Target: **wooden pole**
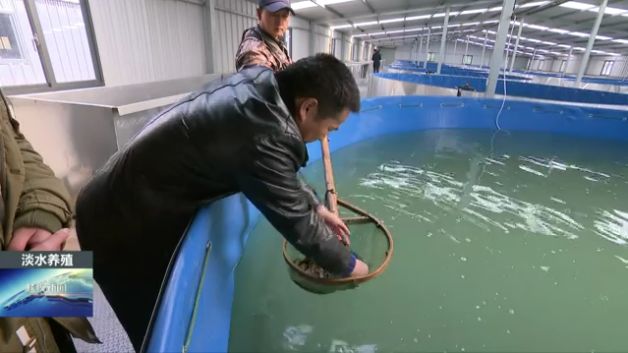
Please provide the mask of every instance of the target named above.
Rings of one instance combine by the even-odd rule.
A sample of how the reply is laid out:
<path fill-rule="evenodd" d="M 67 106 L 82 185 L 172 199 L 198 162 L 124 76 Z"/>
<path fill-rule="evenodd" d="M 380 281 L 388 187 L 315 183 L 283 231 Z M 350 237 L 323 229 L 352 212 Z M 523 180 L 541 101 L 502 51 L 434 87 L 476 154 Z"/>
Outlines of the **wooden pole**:
<path fill-rule="evenodd" d="M 326 192 L 325 198 L 327 203 L 327 208 L 334 214 L 338 215 L 338 202 L 333 174 L 333 170 L 332 165 L 329 148 L 329 143 L 328 138 L 326 135 L 321 141 L 322 154 L 325 172 Z"/>

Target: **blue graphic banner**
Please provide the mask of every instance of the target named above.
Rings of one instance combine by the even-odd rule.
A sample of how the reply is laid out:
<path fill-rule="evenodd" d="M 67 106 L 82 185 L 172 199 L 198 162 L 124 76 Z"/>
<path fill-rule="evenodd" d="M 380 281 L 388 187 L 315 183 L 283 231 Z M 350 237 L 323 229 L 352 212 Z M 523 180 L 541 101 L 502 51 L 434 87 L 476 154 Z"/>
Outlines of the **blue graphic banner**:
<path fill-rule="evenodd" d="M 93 283 L 92 252 L 7 252 L 0 252 L 0 317 L 91 317 L 93 313 Z"/>

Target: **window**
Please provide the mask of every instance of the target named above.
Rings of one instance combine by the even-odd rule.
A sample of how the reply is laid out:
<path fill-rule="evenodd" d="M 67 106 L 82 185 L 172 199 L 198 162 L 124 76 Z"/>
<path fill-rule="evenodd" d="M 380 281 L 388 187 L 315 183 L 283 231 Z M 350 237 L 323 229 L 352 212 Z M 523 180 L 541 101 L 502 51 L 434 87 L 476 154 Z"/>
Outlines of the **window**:
<path fill-rule="evenodd" d="M 0 83 L 10 94 L 49 90 L 68 89 L 98 85 L 102 83 L 102 77 L 97 59 L 92 30 L 89 20 L 86 0 L 0 0 Z"/>
<path fill-rule="evenodd" d="M 614 61 L 606 60 L 608 61 L 605 61 L 602 68 L 601 75 L 606 76 L 610 76 L 611 72 L 613 67 Z"/>
<path fill-rule="evenodd" d="M 464 55 L 463 58 L 463 65 L 472 65 L 473 57 L 472 55 Z"/>
<path fill-rule="evenodd" d="M 10 14 L 0 13 L 0 57 L 2 60 L 15 59 L 23 59 L 22 54 L 17 40 L 16 29 Z"/>
<path fill-rule="evenodd" d="M 565 72 L 567 64 L 567 61 L 566 60 L 562 60 L 562 63 L 561 61 L 559 72 Z"/>
<path fill-rule="evenodd" d="M 427 61 L 433 62 L 434 60 L 435 62 L 435 53 L 433 52 L 429 52 L 428 55 Z"/>

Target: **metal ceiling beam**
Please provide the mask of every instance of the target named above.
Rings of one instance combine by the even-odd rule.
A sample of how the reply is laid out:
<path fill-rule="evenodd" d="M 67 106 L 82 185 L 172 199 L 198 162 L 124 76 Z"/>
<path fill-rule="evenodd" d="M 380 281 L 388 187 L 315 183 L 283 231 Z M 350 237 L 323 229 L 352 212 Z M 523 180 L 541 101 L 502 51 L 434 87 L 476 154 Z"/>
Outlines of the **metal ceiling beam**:
<path fill-rule="evenodd" d="M 587 39 L 544 31 L 538 31 L 527 27 L 525 31 L 530 31 L 539 39 L 549 41 L 558 42 L 562 44 L 576 46 L 583 46 Z M 392 11 L 379 14 L 375 14 L 356 16 L 344 16 L 334 9 L 331 12 L 348 22 L 357 19 L 362 19 L 399 14 L 406 14 L 426 12 L 428 8 L 432 14 L 442 6 L 432 7 L 427 8 L 411 9 L 399 11 Z M 519 14 L 536 14 L 531 19 L 533 23 L 539 25 L 551 20 L 544 16 L 539 16 L 543 10 L 558 6 L 568 0 L 559 0 L 540 7 L 521 9 L 515 12 Z M 626 17 L 605 15 L 610 23 L 605 23 L 602 28 L 603 34 L 615 38 L 628 38 L 627 33 L 622 30 L 614 30 L 612 31 L 604 30 L 610 27 L 615 27 L 628 24 L 626 21 L 621 21 Z M 602 50 L 620 52 L 628 50 L 627 46 L 609 41 L 599 41 L 594 45 Z M 586 25 L 588 21 L 583 21 L 571 25 L 561 21 L 561 28 L 571 31 L 583 31 L 581 27 Z M 467 19 L 475 18 L 481 15 L 485 17 L 484 20 L 490 20 L 500 13 L 485 12 L 483 13 L 475 14 Z M 499 4 L 502 1 L 490 0 L 474 2 L 472 7 L 482 7 L 481 5 Z M 469 2 L 446 5 L 456 7 L 458 12 L 470 8 Z M 381 31 L 401 30 L 408 27 L 407 22 L 402 22 L 404 27 L 390 27 L 381 25 Z M 523 42 L 528 46 L 543 48 L 550 46 L 538 43 Z M 487 28 L 493 28 L 494 24 L 489 25 L 478 26 L 477 31 Z M 426 19 L 427 23 L 436 25 L 435 19 Z M 368 31 L 363 28 L 358 28 L 358 33 L 367 33 Z M 567 48 L 555 48 L 554 51 L 567 51 Z M 578 13 L 581 11 L 564 11 L 567 13 Z M 362 2 L 372 6 L 367 0 L 361 0 Z M 457 34 L 452 34 L 453 39 L 459 37 Z M 363 37 L 363 39 L 368 41 L 370 37 Z M 418 22 L 414 27 L 421 26 Z M 550 26 L 555 26 L 554 20 Z M 324 7 L 329 10 L 329 6 Z M 560 8 L 566 10 L 568 8 Z"/>
<path fill-rule="evenodd" d="M 513 16 L 520 17 L 525 17 L 526 15 L 538 13 L 538 11 L 529 12 L 532 10 L 536 10 L 538 8 L 533 8 L 531 9 L 527 9 L 517 10 L 513 12 Z M 570 0 L 557 0 L 548 4 L 541 6 L 544 10 L 558 6 L 563 3 Z M 481 24 L 478 28 L 478 32 L 488 28 L 486 25 Z M 500 13 L 497 13 L 497 14 L 489 16 L 489 19 L 494 19 L 498 17 Z"/>
<path fill-rule="evenodd" d="M 517 11 L 516 14 L 527 14 L 532 13 L 536 14 L 543 10 L 558 6 L 567 0 L 558 0 L 542 6 L 538 8 L 522 9 Z M 379 14 L 381 16 L 388 14 L 419 12 L 424 10 L 426 8 L 422 8 L 418 9 L 413 9 L 400 11 L 396 11 Z M 350 17 L 346 17 L 346 19 L 351 20 L 361 18 L 367 18 L 377 16 L 374 14 L 366 15 Z M 606 28 L 612 26 L 622 25 L 628 22 L 622 20 L 618 17 L 618 22 L 606 25 L 603 27 Z M 609 36 L 618 37 L 628 37 L 625 32 L 619 32 L 613 31 L 613 35 L 608 34 Z M 570 26 L 564 28 L 566 29 L 576 31 L 580 31 L 577 29 L 587 22 L 586 20 L 583 24 L 579 23 L 575 25 L 578 27 Z M 473 19 L 480 15 L 488 15 L 488 18 L 494 18 L 494 16 L 498 14 L 486 13 L 482 13 L 473 16 L 469 19 Z M 451 6 L 460 6 L 460 11 L 469 7 L 468 2 L 464 4 L 454 4 Z M 550 35 L 552 39 L 561 35 L 557 34 L 544 33 L 542 37 L 549 38 Z M 483 3 L 488 4 L 494 4 L 496 1 L 486 1 L 472 4 L 476 6 Z M 581 11 L 566 11 L 567 14 L 577 13 Z M 439 8 L 430 7 L 429 9 L 433 12 L 434 10 Z M 360 28 L 359 32 L 365 32 L 364 28 Z M 579 39 L 575 39 L 575 43 L 578 43 Z M 383 25 L 381 29 L 385 30 L 386 29 Z M 544 22 L 549 19 L 543 18 Z M 535 15 L 534 20 L 538 19 Z M 529 0 L 534 1 L 536 0 Z"/>
<path fill-rule="evenodd" d="M 571 0 L 556 0 L 542 6 L 515 11 L 514 11 L 513 15 L 517 17 L 523 17 L 528 16 L 559 6 L 564 3 L 565 3 Z"/>
<path fill-rule="evenodd" d="M 435 22 L 428 24 L 429 23 L 418 24 L 409 26 L 413 28 L 418 28 L 420 27 L 424 28 L 428 28 L 436 26 L 440 26 L 442 29 L 442 22 Z M 456 28 L 450 28 L 451 30 L 462 29 L 468 30 L 474 28 L 473 26 L 459 26 L 466 23 L 466 22 L 458 22 L 450 24 L 450 27 L 457 26 Z M 369 34 L 382 32 L 381 30 L 377 29 L 370 31 L 365 31 L 362 33 L 357 33 L 354 35 L 368 35 L 359 38 L 373 38 Z M 391 27 L 386 29 L 385 31 L 397 31 L 404 30 L 408 28 L 408 26 L 404 24 L 399 27 Z"/>
<path fill-rule="evenodd" d="M 579 46 L 584 47 L 586 43 L 587 39 L 585 38 L 574 37 L 558 34 L 559 39 L 553 41 L 559 44 L 573 46 Z M 596 41 L 596 48 L 609 51 L 613 48 L 618 48 L 614 52 L 622 53 L 628 50 L 628 46 L 610 41 Z M 540 49 L 552 49 L 552 51 L 567 52 L 569 48 L 556 47 L 556 44 L 547 44 L 531 42 L 525 40 L 521 40 L 525 46 L 531 46 Z M 538 34 L 545 33 L 550 33 L 536 30 L 526 27 L 526 31 L 534 31 L 534 33 L 524 36 L 532 39 L 552 41 L 545 36 Z M 393 34 L 362 37 L 368 40 L 380 40 L 386 36 L 394 36 L 404 34 L 402 33 L 397 33 Z M 466 33 L 456 32 L 448 36 L 454 40 L 467 34 Z M 449 30 L 454 30 L 463 29 L 467 30 L 473 27 L 459 27 L 451 28 L 450 26 Z M 426 32 L 416 32 L 417 36 L 424 35 Z M 396 29 L 389 29 L 389 31 L 398 30 L 402 30 L 405 28 L 400 28 Z M 408 34 L 412 34 L 414 32 L 407 32 Z M 552 32 L 552 37 L 554 36 Z"/>
<path fill-rule="evenodd" d="M 574 11 L 567 11 L 561 14 L 547 17 L 543 16 L 537 17 L 535 18 L 536 22 L 540 24 L 545 23 L 550 23 L 554 25 L 558 19 L 559 20 L 567 16 L 572 16 L 575 14 L 589 14 L 592 16 L 580 21 L 571 21 L 561 22 L 561 25 L 569 26 L 571 28 L 576 31 L 584 29 L 590 29 L 595 19 L 594 13 L 589 11 L 585 12 L 578 10 Z M 625 25 L 628 32 L 628 22 L 623 16 L 615 15 L 617 16 L 606 15 L 604 26 L 605 30 L 607 28 L 614 27 L 618 25 Z"/>
<path fill-rule="evenodd" d="M 486 17 L 479 21 L 471 21 L 467 20 L 466 22 L 484 22 L 496 19 L 501 12 L 494 13 L 485 12 L 479 15 L 485 15 Z M 558 6 L 558 5 L 563 3 L 569 0 L 560 0 L 558 1 L 553 1 L 552 3 L 542 6 L 543 9 L 548 9 L 552 7 Z M 529 13 L 529 10 L 533 10 L 537 8 L 533 8 L 531 9 L 522 9 L 515 13 L 518 17 L 522 17 L 522 14 L 526 14 Z M 484 29 L 494 27 L 494 24 L 484 25 L 480 24 L 477 28 L 478 28 L 478 32 Z M 425 21 L 426 25 L 431 25 L 431 21 Z M 438 24 L 441 22 L 433 22 Z M 478 5 L 475 2 L 474 5 Z M 474 19 L 477 16 L 473 16 Z M 464 21 L 460 23 L 465 23 Z M 533 2 L 532 0 L 529 2 Z M 468 5 L 464 7 L 468 7 Z"/>
<path fill-rule="evenodd" d="M 344 19 L 350 24 L 353 26 L 355 24 L 351 22 L 351 20 L 346 18 L 343 14 L 338 11 L 334 9 L 329 5 L 325 5 L 319 4 L 317 0 L 311 0 L 312 2 L 322 8 L 340 18 Z M 321 23 L 315 23 L 317 24 L 321 24 Z M 322 24 L 322 25 L 326 25 L 324 24 Z"/>
<path fill-rule="evenodd" d="M 584 46 L 589 38 L 577 37 L 563 34 L 537 30 L 532 28 L 526 27 L 526 32 L 529 33 L 529 37 L 535 39 L 557 42 L 558 44 L 562 44 L 578 46 Z M 596 41 L 596 46 L 606 47 L 613 46 L 626 46 L 610 41 L 602 40 L 597 42 Z M 407 27 L 393 27 L 386 29 L 388 31 L 402 30 Z M 532 43 L 538 47 L 553 46 L 540 43 Z M 450 25 L 452 26 L 464 24 L 464 21 Z M 462 26 L 463 29 L 469 29 L 474 27 L 468 27 Z M 377 33 L 382 31 L 378 30 L 371 33 Z M 619 38 L 622 36 L 615 36 L 612 38 Z M 569 30 L 569 28 L 563 28 L 561 29 Z M 456 29 L 459 27 L 454 27 L 452 28 Z M 363 32 L 366 34 L 370 32 Z M 417 25 L 412 27 L 418 27 Z M 438 25 L 440 25 L 439 21 Z M 455 35 L 451 37 L 455 37 Z"/>
<path fill-rule="evenodd" d="M 373 14 L 377 14 L 377 12 L 369 2 L 368 0 L 361 0 L 361 1 Z"/>
<path fill-rule="evenodd" d="M 346 19 L 354 21 L 370 19 L 374 17 L 392 16 L 397 15 L 415 14 L 419 15 L 425 12 L 428 12 L 425 14 L 430 14 L 437 10 L 445 10 L 447 6 L 452 8 L 464 7 L 468 7 L 469 3 L 468 2 L 456 3 L 448 4 L 440 6 L 436 6 L 420 7 L 411 9 L 392 11 L 385 12 L 365 15 L 351 16 L 346 17 Z M 494 0 L 480 0 L 472 2 L 475 5 L 481 5 L 498 4 L 502 1 Z M 333 24 L 328 21 L 324 23 L 319 23 L 322 21 L 318 21 L 317 24 L 324 24 L 332 26 L 337 24 Z"/>
<path fill-rule="evenodd" d="M 604 20 L 606 21 L 617 18 L 618 21 L 613 23 L 605 23 L 603 29 L 605 30 L 604 34 L 613 37 L 628 37 L 628 22 L 620 16 L 614 17 L 606 16 L 610 18 Z M 560 27 L 566 30 L 579 32 L 584 31 L 588 32 L 595 20 L 595 13 L 587 11 L 585 13 L 591 15 L 591 17 L 581 21 L 573 22 L 561 22 Z M 575 14 L 584 13 L 580 10 L 570 10 L 572 9 L 562 8 L 560 9 L 565 9 L 565 12 L 555 16 L 547 17 L 544 16 L 534 17 L 535 24 L 540 25 L 547 25 L 550 27 L 556 27 L 556 20 L 562 19 L 564 17 L 571 16 Z M 556 33 L 539 31 L 544 33 L 543 38 L 566 38 L 562 35 Z M 625 25 L 627 26 L 625 31 L 619 31 L 613 30 L 612 36 L 607 29 L 618 25 Z M 578 39 L 577 37 L 573 37 L 572 43 L 586 42 L 588 39 Z M 561 0 L 560 3 L 565 3 Z M 553 6 L 559 6 L 561 4 Z M 596 6 L 593 3 L 592 6 Z"/>

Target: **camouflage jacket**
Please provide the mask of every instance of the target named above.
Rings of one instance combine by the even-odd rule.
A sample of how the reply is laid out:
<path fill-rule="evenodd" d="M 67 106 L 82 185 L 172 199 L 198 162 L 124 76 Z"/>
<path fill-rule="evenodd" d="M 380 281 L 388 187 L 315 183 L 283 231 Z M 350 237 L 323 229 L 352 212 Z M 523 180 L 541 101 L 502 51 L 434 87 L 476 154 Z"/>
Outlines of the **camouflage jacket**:
<path fill-rule="evenodd" d="M 269 68 L 275 72 L 285 69 L 292 61 L 283 42 L 279 42 L 264 32 L 259 26 L 248 28 L 243 34 L 242 39 L 236 55 L 236 70 L 239 71 L 247 67 L 255 65 L 261 65 Z"/>

